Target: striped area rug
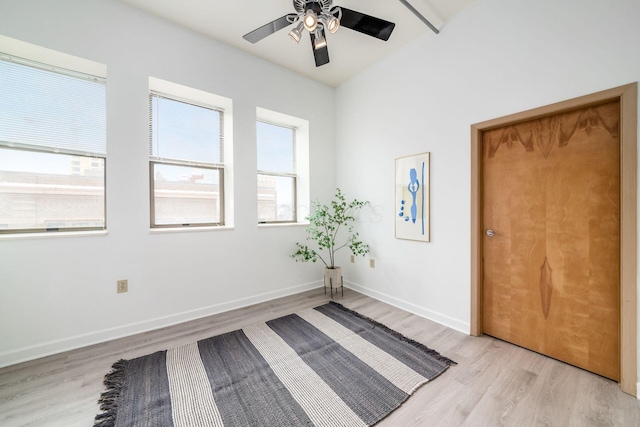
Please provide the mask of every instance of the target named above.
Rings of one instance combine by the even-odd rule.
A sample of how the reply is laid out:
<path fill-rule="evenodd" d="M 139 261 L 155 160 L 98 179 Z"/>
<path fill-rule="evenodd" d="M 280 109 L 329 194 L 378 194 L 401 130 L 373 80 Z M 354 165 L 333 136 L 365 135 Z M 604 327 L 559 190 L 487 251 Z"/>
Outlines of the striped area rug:
<path fill-rule="evenodd" d="M 372 426 L 402 404 L 417 388 L 438 376 L 454 362 L 419 343 L 402 336 L 398 333 L 339 304 L 332 303 L 176 348 L 129 360 L 119 360 L 105 379 L 106 390 L 100 400 L 102 413 L 97 416 L 94 425 L 99 427 L 168 426 L 265 426 Z"/>

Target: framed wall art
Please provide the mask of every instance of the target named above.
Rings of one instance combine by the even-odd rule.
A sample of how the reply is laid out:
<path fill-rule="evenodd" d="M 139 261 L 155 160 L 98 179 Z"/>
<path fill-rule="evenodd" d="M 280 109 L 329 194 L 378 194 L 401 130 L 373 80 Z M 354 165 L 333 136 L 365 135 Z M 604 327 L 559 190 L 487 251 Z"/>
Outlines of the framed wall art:
<path fill-rule="evenodd" d="M 430 181 L 429 177 L 430 161 L 430 152 L 395 159 L 395 207 L 396 211 L 395 222 L 395 238 L 430 242 L 430 195 L 429 191 Z"/>

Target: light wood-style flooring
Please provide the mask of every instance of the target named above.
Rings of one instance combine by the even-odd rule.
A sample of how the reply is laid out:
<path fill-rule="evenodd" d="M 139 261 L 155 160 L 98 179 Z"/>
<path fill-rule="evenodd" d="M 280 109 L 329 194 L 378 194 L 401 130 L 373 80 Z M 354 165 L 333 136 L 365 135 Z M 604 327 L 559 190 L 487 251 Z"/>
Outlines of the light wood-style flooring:
<path fill-rule="evenodd" d="M 596 375 L 487 336 L 471 337 L 347 289 L 343 297 L 336 297 L 337 301 L 398 331 L 438 351 L 458 363 L 432 382 L 422 387 L 398 409 L 377 425 L 382 427 L 437 426 L 640 426 L 640 404 L 637 399 L 621 392 L 616 383 Z M 322 288 L 182 324 L 0 369 L 0 426 L 91 426 L 99 410 L 97 400 L 103 389 L 102 380 L 114 362 L 122 358 L 128 359 L 184 344 L 322 304 L 329 300 Z"/>

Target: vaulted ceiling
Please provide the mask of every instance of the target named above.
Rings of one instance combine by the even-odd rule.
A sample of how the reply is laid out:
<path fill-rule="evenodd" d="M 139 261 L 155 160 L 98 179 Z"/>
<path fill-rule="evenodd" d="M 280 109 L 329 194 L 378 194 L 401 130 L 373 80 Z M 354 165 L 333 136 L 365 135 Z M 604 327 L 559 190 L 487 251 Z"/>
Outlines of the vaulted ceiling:
<path fill-rule="evenodd" d="M 428 37 L 439 37 L 398 0 L 334 0 L 334 6 L 340 6 L 395 23 L 395 28 L 390 38 L 386 42 L 343 27 L 333 34 L 326 34 L 330 63 L 316 68 L 309 36 L 305 34 L 298 45 L 288 37 L 288 33 L 292 26 L 281 30 L 253 44 L 243 39 L 243 35 L 269 22 L 295 11 L 291 0 L 259 0 L 120 0 L 123 2 L 203 34 L 325 84 L 336 87 L 358 73 L 416 38 L 428 32 Z M 447 19 L 471 4 L 474 0 L 408 0 L 410 4 L 438 29 L 445 30 Z"/>

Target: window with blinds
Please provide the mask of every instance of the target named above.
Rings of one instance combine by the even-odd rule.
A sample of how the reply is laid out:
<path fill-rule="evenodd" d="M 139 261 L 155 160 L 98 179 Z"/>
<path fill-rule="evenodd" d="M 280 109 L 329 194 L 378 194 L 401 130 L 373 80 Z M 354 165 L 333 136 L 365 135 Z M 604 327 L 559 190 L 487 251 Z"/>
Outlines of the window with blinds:
<path fill-rule="evenodd" d="M 258 222 L 263 224 L 270 223 L 277 223 L 296 222 L 296 193 L 297 179 L 296 156 L 296 127 L 271 123 L 263 121 L 257 121 L 257 156 Z"/>
<path fill-rule="evenodd" d="M 149 98 L 150 124 L 150 138 L 149 142 L 151 201 L 151 227 L 183 227 L 224 225 L 224 109 L 152 91 Z"/>
<path fill-rule="evenodd" d="M 106 182 L 105 177 L 106 155 L 106 83 L 104 78 L 35 62 L 14 56 L 0 53 L 0 233 L 13 233 L 53 231 L 106 230 Z"/>

